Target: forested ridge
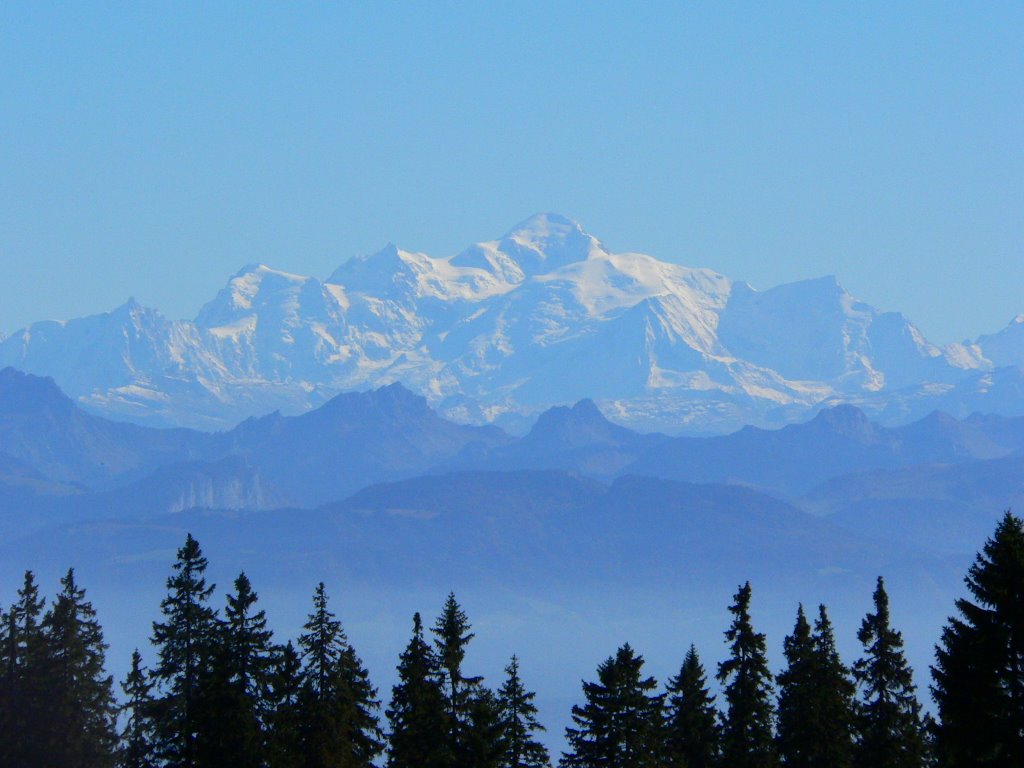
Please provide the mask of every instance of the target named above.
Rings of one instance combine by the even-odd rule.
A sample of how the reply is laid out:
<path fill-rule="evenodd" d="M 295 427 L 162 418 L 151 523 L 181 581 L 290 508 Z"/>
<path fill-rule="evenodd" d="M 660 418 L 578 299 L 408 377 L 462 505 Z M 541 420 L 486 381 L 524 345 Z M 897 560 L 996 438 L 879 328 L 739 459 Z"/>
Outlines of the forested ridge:
<path fill-rule="evenodd" d="M 283 642 L 273 636 L 253 585 L 240 573 L 221 604 L 206 578 L 207 560 L 191 534 L 178 551 L 151 634 L 150 666 L 137 649 L 126 678 L 118 683 L 106 672 L 103 630 L 85 591 L 69 569 L 55 598 L 45 599 L 30 570 L 8 608 L 0 608 L 0 766 L 14 768 L 222 768 L 353 768 L 385 765 L 391 768 L 535 768 L 556 764 L 570 768 L 769 768 L 773 767 L 898 768 L 1024 765 L 1024 522 L 1008 511 L 978 554 L 965 579 L 969 596 L 959 600 L 938 642 L 930 681 L 935 716 L 925 713 L 903 652 L 903 637 L 890 621 L 889 600 L 882 577 L 857 634 L 862 654 L 848 666 L 840 657 L 826 606 L 798 607 L 793 630 L 783 641 L 784 668 L 774 673 L 768 665 L 765 636 L 752 625 L 752 585 L 742 584 L 733 597 L 724 637 L 728 657 L 709 672 L 693 646 L 683 652 L 679 672 L 662 684 L 644 672 L 644 658 L 626 643 L 599 665 L 592 680 L 584 680 L 561 757 L 549 755 L 539 736 L 544 727 L 514 654 L 496 686 L 463 667 L 467 648 L 474 636 L 469 618 L 452 593 L 429 628 L 418 613 L 412 617 L 411 636 L 397 663 L 397 682 L 389 693 L 378 691 L 332 608 L 324 583 L 317 584 L 302 633 Z M 709 675 L 720 684 L 713 695 Z"/>

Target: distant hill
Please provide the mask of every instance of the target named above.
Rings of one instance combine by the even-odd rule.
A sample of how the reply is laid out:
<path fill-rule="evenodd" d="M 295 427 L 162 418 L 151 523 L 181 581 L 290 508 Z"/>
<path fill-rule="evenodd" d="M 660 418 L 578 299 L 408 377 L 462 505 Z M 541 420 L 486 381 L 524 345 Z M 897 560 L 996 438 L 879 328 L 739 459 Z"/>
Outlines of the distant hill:
<path fill-rule="evenodd" d="M 60 503 L 43 505 L 76 514 L 166 513 L 197 506 L 243 508 L 263 508 L 292 505 L 309 507 L 342 498 L 371 483 L 419 475 L 467 451 L 485 451 L 511 441 L 499 428 L 460 425 L 443 419 L 427 406 L 425 399 L 396 384 L 372 392 L 340 394 L 314 411 L 293 418 L 275 414 L 245 421 L 230 431 L 212 434 L 183 429 L 165 430 L 115 422 L 85 412 L 61 393 L 51 380 L 6 369 L 0 372 L 0 502 L 11 505 L 29 503 L 33 497 L 60 496 Z"/>
<path fill-rule="evenodd" d="M 64 520 L 134 516 L 153 517 L 194 508 L 254 510 L 316 506 L 346 498 L 369 485 L 456 471 L 554 470 L 606 481 L 627 475 L 749 487 L 823 514 L 853 509 L 860 511 L 835 517 L 859 532 L 871 533 L 865 521 L 891 501 L 878 494 L 866 493 L 858 479 L 863 473 L 907 470 L 898 476 L 903 499 L 933 498 L 934 468 L 1024 456 L 1024 418 L 976 415 L 960 421 L 939 412 L 904 427 L 884 428 L 850 405 L 824 410 L 808 422 L 772 431 L 749 427 L 727 436 L 689 438 L 637 433 L 610 422 L 591 400 L 546 411 L 524 437 L 511 437 L 497 428 L 460 425 L 439 416 L 424 399 L 396 383 L 371 392 L 340 394 L 312 412 L 292 417 L 274 413 L 219 433 L 156 429 L 115 422 L 86 413 L 61 393 L 51 380 L 9 370 L 0 371 L 0 515 L 7 514 L 7 530 L 23 532 Z M 967 481 L 945 492 L 950 514 L 1012 504 L 1019 474 L 1011 461 L 989 465 L 989 487 Z"/>
<path fill-rule="evenodd" d="M 1018 454 L 1009 457 L 956 464 L 931 464 L 853 474 L 833 479 L 812 490 L 800 499 L 800 507 L 822 515 L 851 531 L 874 536 L 912 548 L 940 553 L 961 553 L 973 542 L 978 546 L 989 536 L 1002 513 L 1009 509 L 1019 514 L 1024 508 L 1024 455 Z"/>
<path fill-rule="evenodd" d="M 63 563 L 87 562 L 113 579 L 147 552 L 175 547 L 186 528 L 273 584 L 301 573 L 308 581 L 321 570 L 352 582 L 394 585 L 457 582 L 536 586 L 554 582 L 664 584 L 701 579 L 728 584 L 738 576 L 799 583 L 840 578 L 855 572 L 867 580 L 872 573 L 904 567 L 917 556 L 804 512 L 780 500 L 744 488 L 629 477 L 607 485 L 574 474 L 555 471 L 457 472 L 371 486 L 342 501 L 310 511 L 283 509 L 259 512 L 191 511 L 154 518 L 132 516 L 55 526 L 0 548 L 14 562 Z"/>
<path fill-rule="evenodd" d="M 955 464 L 974 460 L 1004 457 L 1024 449 L 1024 419 L 976 415 L 961 421 L 938 412 L 903 427 L 887 428 L 870 421 L 864 412 L 852 406 L 839 406 L 822 411 L 808 422 L 770 431 L 750 426 L 730 435 L 705 438 L 674 438 L 657 444 L 637 457 L 624 471 L 699 482 L 724 482 L 748 485 L 793 498 L 832 478 L 851 473 L 935 463 Z"/>

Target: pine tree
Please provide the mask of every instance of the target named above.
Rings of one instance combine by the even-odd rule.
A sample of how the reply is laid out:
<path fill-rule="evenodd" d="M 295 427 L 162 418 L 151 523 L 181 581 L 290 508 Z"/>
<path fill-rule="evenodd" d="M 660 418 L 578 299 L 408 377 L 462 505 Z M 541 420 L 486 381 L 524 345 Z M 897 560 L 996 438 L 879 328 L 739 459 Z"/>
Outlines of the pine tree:
<path fill-rule="evenodd" d="M 857 636 L 864 647 L 865 656 L 856 662 L 853 669 L 854 678 L 860 690 L 857 718 L 857 742 L 855 750 L 855 764 L 861 768 L 919 768 L 925 755 L 920 706 L 916 697 L 912 670 L 904 659 L 902 634 L 890 626 L 889 602 L 883 580 L 880 576 L 873 597 L 875 611 L 866 615 Z"/>
<path fill-rule="evenodd" d="M 271 633 L 267 628 L 266 612 L 253 610 L 258 598 L 248 578 L 243 572 L 234 582 L 235 593 L 228 595 L 223 621 L 218 624 L 209 668 L 202 680 L 200 699 L 203 726 L 197 738 L 197 763 L 215 768 L 229 763 L 238 768 L 258 768 L 264 764 L 266 743 L 264 731 L 271 658 Z"/>
<path fill-rule="evenodd" d="M 754 632 L 749 611 L 751 596 L 751 588 L 748 582 L 739 589 L 729 610 L 734 618 L 730 628 L 724 635 L 730 644 L 730 658 L 719 664 L 717 679 L 724 684 L 723 692 L 727 707 L 722 727 L 722 748 L 724 763 L 731 768 L 770 768 L 778 763 L 773 737 L 772 676 L 767 665 L 765 635 Z"/>
<path fill-rule="evenodd" d="M 156 768 L 157 764 L 154 753 L 154 736 L 151 716 L 153 704 L 151 694 L 152 685 L 149 681 L 147 671 L 143 668 L 141 655 L 137 649 L 132 654 L 130 671 L 121 686 L 125 699 L 121 709 L 125 722 L 121 735 L 120 746 L 116 763 L 119 768 Z"/>
<path fill-rule="evenodd" d="M 164 620 L 153 624 L 152 641 L 158 652 L 158 662 L 152 673 L 156 694 L 153 708 L 157 755 L 160 760 L 177 768 L 197 768 L 197 742 L 202 722 L 200 701 L 201 681 L 208 675 L 217 624 L 216 613 L 208 604 L 215 585 L 207 586 L 205 578 L 207 563 L 196 540 L 188 533 L 185 543 L 178 551 L 172 574 L 167 581 L 168 594 L 160 604 Z"/>
<path fill-rule="evenodd" d="M 535 692 L 527 691 L 519 675 L 519 660 L 514 654 L 505 670 L 506 678 L 498 693 L 498 708 L 501 726 L 501 768 L 544 768 L 551 763 L 547 749 L 533 736 L 546 729 L 537 721 L 537 709 L 534 703 Z"/>
<path fill-rule="evenodd" d="M 658 686 L 653 677 L 642 678 L 643 659 L 626 644 L 597 668 L 598 682 L 583 682 L 585 705 L 573 707 L 572 716 L 575 727 L 566 728 L 566 738 L 570 751 L 564 754 L 560 764 L 566 768 L 647 768 L 659 765 L 662 750 L 661 735 L 663 697 L 650 693 Z"/>
<path fill-rule="evenodd" d="M 321 581 L 314 594 L 314 609 L 304 627 L 305 631 L 298 639 L 303 656 L 302 682 L 298 703 L 302 754 L 308 768 L 326 768 L 340 765 L 353 768 L 368 768 L 383 750 L 379 725 L 374 711 L 379 707 L 374 689 L 360 660 L 349 644 L 336 617 L 328 610 L 325 587 Z"/>
<path fill-rule="evenodd" d="M 944 766 L 1024 766 L 1024 521 L 1007 511 L 969 569 L 965 582 L 973 600 L 958 599 L 956 605 L 959 616 L 950 618 L 936 651 L 936 663 L 932 670 L 934 696 L 941 722 L 936 729 L 937 748 Z"/>
<path fill-rule="evenodd" d="M 667 688 L 665 728 L 665 753 L 666 765 L 670 768 L 713 768 L 719 764 L 720 754 L 720 734 L 717 711 L 714 706 L 714 697 L 710 695 L 704 669 L 700 661 L 695 646 L 691 645 L 685 657 L 678 675 L 670 679 Z"/>
<path fill-rule="evenodd" d="M 116 713 L 112 678 L 104 672 L 106 643 L 92 604 L 85 599 L 85 591 L 76 585 L 73 568 L 61 580 L 62 590 L 42 623 L 47 645 L 45 746 L 48 763 L 53 766 L 93 766 L 97 768 L 112 765 L 117 741 L 115 721 Z"/>
<path fill-rule="evenodd" d="M 393 687 L 391 703 L 386 713 L 390 726 L 387 768 L 450 768 L 455 764 L 449 737 L 450 729 L 446 698 L 442 687 L 439 663 L 432 649 L 425 639 L 420 614 L 416 613 L 413 618 L 413 636 L 400 657 L 398 668 L 398 683 Z"/>

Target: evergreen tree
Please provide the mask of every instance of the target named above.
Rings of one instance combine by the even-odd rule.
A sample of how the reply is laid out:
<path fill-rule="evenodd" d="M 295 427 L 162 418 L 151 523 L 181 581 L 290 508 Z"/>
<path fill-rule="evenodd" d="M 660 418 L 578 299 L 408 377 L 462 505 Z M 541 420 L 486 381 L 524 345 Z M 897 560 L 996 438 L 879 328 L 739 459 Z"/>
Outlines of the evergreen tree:
<path fill-rule="evenodd" d="M 152 708 L 151 685 L 146 671 L 143 667 L 141 653 L 136 649 L 132 655 L 130 672 L 120 686 L 126 699 L 121 709 L 125 719 L 117 761 L 118 768 L 156 768 L 157 764 L 154 754 L 154 736 L 151 716 Z"/>
<path fill-rule="evenodd" d="M 889 602 L 883 579 L 879 577 L 873 597 L 875 611 L 866 615 L 857 636 L 864 647 L 865 656 L 855 663 L 853 673 L 860 691 L 857 719 L 857 742 L 855 750 L 855 764 L 861 768 L 919 768 L 925 755 L 920 705 L 917 700 L 910 667 L 904 658 L 902 634 L 890 626 Z"/>
<path fill-rule="evenodd" d="M 709 693 L 705 671 L 700 661 L 695 646 L 691 645 L 685 657 L 678 675 L 670 679 L 667 688 L 665 731 L 665 761 L 668 768 L 713 768 L 719 764 L 720 754 L 720 733 L 713 696 Z"/>
<path fill-rule="evenodd" d="M 481 685 L 473 686 L 466 708 L 466 726 L 463 731 L 456 762 L 459 768 L 500 768 L 504 754 L 503 743 L 503 727 L 499 702 L 493 693 L 487 688 Z"/>
<path fill-rule="evenodd" d="M 724 763 L 731 768 L 770 768 L 778 763 L 773 737 L 772 676 L 767 665 L 765 635 L 754 632 L 749 611 L 751 596 L 751 588 L 748 582 L 739 589 L 729 610 L 733 615 L 733 621 L 725 636 L 730 645 L 730 658 L 719 664 L 717 678 L 724 686 L 723 692 L 727 707 L 722 727 L 722 750 Z"/>
<path fill-rule="evenodd" d="M 1007 511 L 969 569 L 965 582 L 973 600 L 962 598 L 955 602 L 959 616 L 950 618 L 936 650 L 936 663 L 932 670 L 934 696 L 941 722 L 936 729 L 937 748 L 944 766 L 1024 766 L 1024 522 Z"/>
<path fill-rule="evenodd" d="M 560 764 L 566 768 L 646 768 L 660 765 L 663 697 L 651 693 L 658 685 L 652 677 L 642 678 L 643 659 L 626 644 L 597 668 L 598 682 L 583 682 L 585 705 L 573 707 L 572 716 L 575 727 L 566 728 L 566 739 L 571 750 L 564 754 Z"/>
<path fill-rule="evenodd" d="M 303 655 L 302 683 L 298 702 L 301 748 L 305 763 L 310 768 L 326 768 L 336 766 L 368 768 L 383 750 L 379 725 L 374 711 L 379 707 L 374 689 L 360 660 L 349 644 L 336 617 L 328 610 L 325 587 L 321 581 L 314 594 L 314 608 L 298 641 Z"/>
<path fill-rule="evenodd" d="M 258 768 L 264 764 L 266 744 L 264 730 L 271 658 L 271 632 L 267 629 L 266 612 L 253 610 L 258 598 L 248 578 L 243 572 L 234 582 L 235 593 L 228 595 L 223 622 L 218 624 L 210 665 L 203 679 L 200 700 L 203 725 L 197 740 L 197 760 L 200 765 L 218 768 L 229 763 L 237 768 Z"/>
<path fill-rule="evenodd" d="M 269 698 L 267 760 L 269 768 L 299 768 L 302 764 L 299 700 L 302 681 L 301 672 L 301 658 L 290 640 L 276 649 L 269 679 Z"/>
<path fill-rule="evenodd" d="M 13 758 L 14 746 L 12 736 L 14 732 L 14 683 L 16 655 L 15 645 L 17 636 L 13 613 L 6 613 L 0 608 L 0 734 L 5 735 L 0 740 L 0 765 L 10 765 Z"/>
<path fill-rule="evenodd" d="M 852 763 L 852 705 L 853 687 L 835 649 L 833 633 L 824 606 L 820 606 L 814 634 L 800 605 L 793 634 L 785 639 L 783 647 L 788 666 L 778 677 L 779 688 L 778 707 L 778 749 L 783 765 L 804 768 L 827 765 L 831 768 L 848 768 Z"/>
<path fill-rule="evenodd" d="M 215 611 L 207 604 L 215 586 L 207 586 L 205 578 L 207 563 L 196 540 L 189 533 L 185 543 L 178 551 L 172 574 L 167 581 L 168 594 L 160 604 L 164 620 L 153 624 L 152 643 L 157 648 L 158 662 L 151 674 L 157 691 L 153 706 L 156 754 L 159 760 L 176 768 L 196 768 L 199 731 L 203 725 L 200 701 L 201 681 L 208 675 L 217 624 Z"/>
<path fill-rule="evenodd" d="M 42 624 L 45 601 L 40 595 L 33 572 L 26 570 L 21 588 L 7 615 L 5 662 L 3 689 L 3 700 L 0 704 L 1 731 L 5 738 L 0 739 L 0 765 L 22 768 L 48 768 L 46 745 L 48 734 L 47 689 L 48 649 Z"/>
<path fill-rule="evenodd" d="M 10 734 L 12 726 L 9 722 L 10 712 L 13 702 L 10 679 L 13 672 L 11 668 L 13 658 L 11 646 L 12 627 L 9 616 L 0 605 L 0 734 Z M 9 765 L 7 753 L 9 737 L 0 739 L 0 765 Z"/>
<path fill-rule="evenodd" d="M 784 653 L 788 667 L 776 678 L 779 686 L 778 705 L 778 726 L 777 737 L 779 754 L 783 765 L 805 767 L 811 765 L 812 744 L 815 739 L 814 705 L 815 661 L 811 626 L 807 621 L 802 604 L 800 604 L 793 633 L 784 639 Z"/>
<path fill-rule="evenodd" d="M 815 702 L 814 711 L 820 723 L 816 752 L 818 765 L 828 765 L 834 768 L 846 768 L 853 765 L 854 710 L 856 689 L 850 675 L 850 670 L 842 663 L 836 645 L 832 625 L 825 607 L 822 603 L 814 628 L 814 648 L 816 659 L 815 665 L 817 698 Z"/>
<path fill-rule="evenodd" d="M 483 680 L 479 677 L 465 677 L 462 671 L 462 665 L 468 644 L 474 637 L 466 614 L 456 600 L 454 593 L 449 593 L 441 613 L 432 631 L 435 636 L 435 646 L 443 687 L 446 693 L 453 748 L 457 752 L 461 729 L 467 725 L 467 709 L 472 693 L 472 689 Z"/>
<path fill-rule="evenodd" d="M 446 697 L 442 685 L 438 659 L 425 639 L 420 614 L 416 613 L 413 618 L 413 636 L 400 657 L 398 668 L 398 683 L 393 687 L 390 707 L 386 713 L 390 726 L 387 768 L 450 768 L 455 764 L 449 737 L 450 728 Z"/>
<path fill-rule="evenodd" d="M 501 758 L 499 764 L 502 768 L 544 768 L 551 763 L 547 749 L 534 738 L 535 733 L 546 730 L 537 719 L 537 709 L 534 703 L 535 693 L 527 691 L 519 675 L 519 662 L 514 654 L 505 670 L 506 678 L 498 693 L 498 707 L 501 726 Z"/>
<path fill-rule="evenodd" d="M 73 568 L 61 579 L 62 590 L 42 623 L 47 643 L 46 682 L 45 749 L 50 766 L 89 766 L 97 768 L 112 765 L 117 741 L 115 720 L 116 714 L 112 677 L 104 673 L 106 643 L 93 606 L 85 598 L 85 591 L 76 585 Z"/>

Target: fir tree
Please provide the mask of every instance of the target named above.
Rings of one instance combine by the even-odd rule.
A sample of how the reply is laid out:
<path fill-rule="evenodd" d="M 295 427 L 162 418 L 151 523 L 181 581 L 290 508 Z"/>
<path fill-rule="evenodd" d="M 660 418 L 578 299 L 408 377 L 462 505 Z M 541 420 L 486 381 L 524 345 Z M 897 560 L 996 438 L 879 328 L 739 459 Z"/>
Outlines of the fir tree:
<path fill-rule="evenodd" d="M 113 679 L 104 672 L 106 643 L 93 606 L 85 598 L 85 591 L 76 584 L 73 570 L 69 570 L 61 581 L 62 589 L 43 622 L 47 645 L 45 748 L 49 765 L 103 767 L 113 763 L 117 739 L 115 722 L 116 710 L 113 691 Z"/>
<path fill-rule="evenodd" d="M 229 763 L 237 768 L 258 768 L 265 763 L 265 724 L 272 634 L 267 628 L 265 612 L 253 610 L 258 598 L 248 578 L 243 572 L 234 582 L 235 592 L 228 595 L 223 621 L 218 626 L 210 665 L 202 682 L 200 705 L 204 725 L 199 734 L 197 744 L 198 763 L 203 766 L 218 767 Z"/>
<path fill-rule="evenodd" d="M 432 630 L 435 636 L 436 655 L 439 663 L 439 669 L 448 704 L 449 723 L 452 730 L 452 742 L 456 751 L 460 737 L 459 730 L 466 725 L 467 716 L 466 711 L 473 687 L 481 682 L 481 677 L 464 677 L 462 666 L 468 644 L 474 637 L 466 614 L 456 600 L 454 593 L 449 593 L 441 614 Z"/>
<path fill-rule="evenodd" d="M 932 689 L 941 723 L 936 729 L 937 749 L 945 766 L 1024 766 L 1024 522 L 1007 511 L 969 569 L 965 582 L 973 600 L 962 598 L 955 602 L 959 616 L 950 618 L 936 651 Z"/>
<path fill-rule="evenodd" d="M 814 628 L 814 649 L 816 660 L 815 670 L 817 697 L 815 701 L 814 712 L 820 724 L 818 729 L 819 737 L 815 751 L 818 765 L 827 765 L 837 768 L 846 768 L 853 765 L 854 703 L 856 689 L 850 675 L 850 670 L 842 663 L 836 645 L 832 625 L 825 607 L 822 603 Z"/>
<path fill-rule="evenodd" d="M 0 605 L 0 734 L 10 734 L 13 724 L 9 723 L 10 711 L 13 706 L 13 694 L 11 683 L 13 672 L 12 663 L 14 658 L 11 646 L 11 640 L 13 632 L 9 614 L 5 613 Z M 9 759 L 7 753 L 9 746 L 9 736 L 0 739 L 0 765 L 9 765 Z"/>
<path fill-rule="evenodd" d="M 11 765 L 14 755 L 14 733 L 15 679 L 17 654 L 16 649 L 17 630 L 13 612 L 6 613 L 0 608 L 0 734 L 5 735 L 0 740 L 0 765 Z"/>
<path fill-rule="evenodd" d="M 626 644 L 597 668 L 598 682 L 583 682 L 585 705 L 573 707 L 572 716 L 575 727 L 566 728 L 566 738 L 570 751 L 564 754 L 560 764 L 566 768 L 646 768 L 660 765 L 663 697 L 651 693 L 658 685 L 652 677 L 642 678 L 643 659 Z"/>
<path fill-rule="evenodd" d="M 848 768 L 852 762 L 852 708 L 853 686 L 835 648 L 833 633 L 824 606 L 819 606 L 819 615 L 813 635 L 801 604 L 793 633 L 783 641 L 787 667 L 778 677 L 778 749 L 783 765 L 804 768 L 827 765 L 831 768 Z"/>
<path fill-rule="evenodd" d="M 667 688 L 665 731 L 665 761 L 668 768 L 713 768 L 719 764 L 720 752 L 720 733 L 714 701 L 714 697 L 710 695 L 704 669 L 699 659 L 695 646 L 691 645 L 685 657 L 678 675 L 670 679 Z"/>
<path fill-rule="evenodd" d="M 349 644 L 336 617 L 328 610 L 325 587 L 321 581 L 314 595 L 314 608 L 298 641 L 303 655 L 302 683 L 298 703 L 301 745 L 305 765 L 311 768 L 326 768 L 340 765 L 353 768 L 368 768 L 383 750 L 379 725 L 374 711 L 378 708 L 376 693 L 360 660 Z"/>
<path fill-rule="evenodd" d="M 724 684 L 723 692 L 727 707 L 722 727 L 722 750 L 724 763 L 731 768 L 770 768 L 778 763 L 773 736 L 772 676 L 767 665 L 765 635 L 753 631 L 749 609 L 752 589 L 748 581 L 737 592 L 730 610 L 734 618 L 725 636 L 730 645 L 730 658 L 719 664 L 717 679 Z"/>
<path fill-rule="evenodd" d="M 0 739 L 0 765 L 17 766 L 21 768 L 48 768 L 46 749 L 47 729 L 47 675 L 48 659 L 46 639 L 42 626 L 45 601 L 40 595 L 33 572 L 26 571 L 21 589 L 7 616 L 5 663 L 2 711 L 2 732 L 5 738 Z"/>
<path fill-rule="evenodd" d="M 121 734 L 121 739 L 117 762 L 118 768 L 156 768 L 157 764 L 154 755 L 154 736 L 151 716 L 152 708 L 151 686 L 147 672 L 143 667 L 141 655 L 137 649 L 132 654 L 130 671 L 121 686 L 125 699 L 121 709 L 125 724 Z"/>
<path fill-rule="evenodd" d="M 500 768 L 504 754 L 503 745 L 503 729 L 500 705 L 494 694 L 483 685 L 475 685 L 472 690 L 466 706 L 466 725 L 463 731 L 456 763 L 460 768 Z"/>
<path fill-rule="evenodd" d="M 514 654 L 505 670 L 506 678 L 498 693 L 498 705 L 501 728 L 501 768 L 544 768 L 550 764 L 549 752 L 534 736 L 545 729 L 537 719 L 537 709 L 534 703 L 535 692 L 527 691 L 519 675 L 519 662 Z"/>
<path fill-rule="evenodd" d="M 299 700 L 302 681 L 301 673 L 302 669 L 300 656 L 290 641 L 276 649 L 269 677 L 267 747 L 267 761 L 269 768 L 299 768 L 302 764 Z"/>
<path fill-rule="evenodd" d="M 776 678 L 779 686 L 778 705 L 778 728 L 777 737 L 779 754 L 783 765 L 805 767 L 811 765 L 811 745 L 814 740 L 813 730 L 816 724 L 813 717 L 815 673 L 815 661 L 811 626 L 807 621 L 802 604 L 800 604 L 793 633 L 784 639 L 783 645 L 787 668 Z"/>
<path fill-rule="evenodd" d="M 890 626 L 889 602 L 883 579 L 879 577 L 873 597 L 875 611 L 866 615 L 857 636 L 864 647 L 865 655 L 854 664 L 853 673 L 860 691 L 857 719 L 857 742 L 855 752 L 855 764 L 861 768 L 919 768 L 925 755 L 920 706 L 917 700 L 910 667 L 904 658 L 902 634 Z"/>
<path fill-rule="evenodd" d="M 391 703 L 386 713 L 390 726 L 387 768 L 449 768 L 455 764 L 449 737 L 450 729 L 446 698 L 442 686 L 439 664 L 432 649 L 425 639 L 420 614 L 416 613 L 413 618 L 413 636 L 400 657 L 398 668 L 398 683 L 393 687 Z"/>
<path fill-rule="evenodd" d="M 168 594 L 160 604 L 164 620 L 153 624 L 152 641 L 157 650 L 158 662 L 151 674 L 157 691 L 153 707 L 157 758 L 176 768 L 197 768 L 197 741 L 201 727 L 200 684 L 208 673 L 216 629 L 216 614 L 208 603 L 215 586 L 206 584 L 205 575 L 207 563 L 196 540 L 189 533 L 185 543 L 178 551 L 172 574 L 167 581 Z"/>

